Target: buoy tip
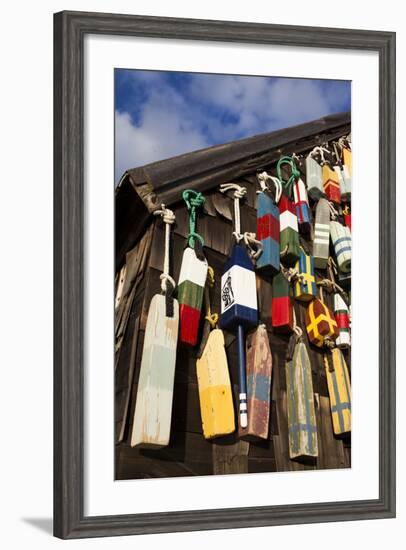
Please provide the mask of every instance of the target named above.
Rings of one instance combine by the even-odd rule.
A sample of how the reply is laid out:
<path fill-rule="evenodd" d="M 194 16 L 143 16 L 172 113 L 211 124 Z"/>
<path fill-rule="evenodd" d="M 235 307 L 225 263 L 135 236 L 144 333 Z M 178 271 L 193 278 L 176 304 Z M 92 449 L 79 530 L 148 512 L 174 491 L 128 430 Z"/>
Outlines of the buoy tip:
<path fill-rule="evenodd" d="M 248 424 L 248 420 L 247 413 L 245 412 L 240 414 L 240 424 L 242 428 L 246 428 Z"/>

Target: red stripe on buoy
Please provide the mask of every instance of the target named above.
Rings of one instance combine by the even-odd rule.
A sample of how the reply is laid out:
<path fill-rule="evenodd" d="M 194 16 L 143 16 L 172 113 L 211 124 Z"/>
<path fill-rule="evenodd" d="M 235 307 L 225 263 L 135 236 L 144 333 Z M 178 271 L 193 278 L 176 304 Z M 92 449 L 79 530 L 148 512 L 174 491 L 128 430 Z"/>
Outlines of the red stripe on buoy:
<path fill-rule="evenodd" d="M 199 326 L 200 316 L 200 310 L 191 307 L 185 304 L 180 304 L 179 308 L 180 328 L 180 340 L 184 343 L 194 345 L 197 343 L 197 339 Z"/>

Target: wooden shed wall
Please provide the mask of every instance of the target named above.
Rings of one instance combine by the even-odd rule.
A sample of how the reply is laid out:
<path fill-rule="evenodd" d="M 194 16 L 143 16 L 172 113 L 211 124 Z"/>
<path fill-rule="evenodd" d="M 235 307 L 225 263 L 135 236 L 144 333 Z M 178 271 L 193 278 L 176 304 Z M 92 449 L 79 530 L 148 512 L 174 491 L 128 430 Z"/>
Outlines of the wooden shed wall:
<path fill-rule="evenodd" d="M 123 479 L 230 473 L 281 471 L 310 469 L 343 468 L 350 466 L 350 439 L 337 439 L 333 434 L 326 379 L 321 352 L 307 344 L 313 368 L 313 381 L 319 440 L 319 457 L 314 463 L 305 463 L 289 460 L 286 399 L 285 358 L 288 337 L 273 333 L 270 325 L 272 292 L 271 283 L 261 278 L 257 279 L 258 295 L 261 318 L 267 325 L 273 360 L 272 398 L 270 430 L 268 440 L 252 443 L 239 440 L 237 434 L 210 441 L 203 439 L 196 373 L 196 350 L 179 344 L 177 357 L 170 446 L 159 450 L 141 450 L 128 446 L 135 404 L 144 333 L 149 304 L 152 296 L 160 291 L 160 276 L 164 251 L 164 232 L 159 221 L 153 220 L 143 237 L 126 257 L 128 283 L 117 311 L 116 334 L 119 344 L 116 355 L 116 479 Z M 215 190 L 206 194 L 205 213 L 198 219 L 198 229 L 205 239 L 205 252 L 209 263 L 214 269 L 216 281 L 212 310 L 220 312 L 220 279 L 223 266 L 232 245 L 232 200 Z M 173 239 L 173 255 L 174 277 L 177 281 L 188 229 L 186 208 L 182 202 L 174 206 L 176 217 Z M 242 231 L 255 231 L 256 215 L 256 178 L 254 174 L 238 181 L 249 189 L 241 213 Z M 227 353 L 236 412 L 238 399 L 237 351 L 235 336 L 225 332 Z M 295 303 L 298 322 L 304 329 L 304 305 Z M 350 357 L 346 353 L 346 360 L 350 366 Z M 332 298 L 325 294 L 326 303 Z"/>

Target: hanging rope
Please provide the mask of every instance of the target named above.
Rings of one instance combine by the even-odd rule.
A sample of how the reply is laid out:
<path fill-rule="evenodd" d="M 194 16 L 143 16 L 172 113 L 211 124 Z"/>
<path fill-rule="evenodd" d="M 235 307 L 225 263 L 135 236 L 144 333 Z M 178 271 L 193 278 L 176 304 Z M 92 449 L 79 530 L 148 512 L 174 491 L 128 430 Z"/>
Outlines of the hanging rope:
<path fill-rule="evenodd" d="M 248 249 L 251 258 L 255 260 L 262 254 L 263 248 L 262 242 L 256 239 L 256 233 L 245 232 L 242 236 L 245 244 Z"/>
<path fill-rule="evenodd" d="M 300 171 L 297 167 L 295 162 L 293 158 L 288 156 L 284 156 L 279 159 L 277 166 L 277 175 L 282 185 L 285 189 L 290 199 L 293 195 L 293 186 L 295 182 L 299 179 L 301 175 Z M 291 170 L 291 174 L 287 180 L 284 179 L 282 175 L 282 166 L 289 166 Z"/>
<path fill-rule="evenodd" d="M 321 163 L 322 165 L 326 164 L 326 159 L 325 161 L 324 153 L 329 153 L 329 150 L 326 148 L 321 146 L 317 146 L 313 148 L 313 150 L 308 154 L 312 157 L 313 157 L 318 154 L 319 156 L 320 154 Z"/>
<path fill-rule="evenodd" d="M 206 313 L 205 319 L 209 322 L 211 329 L 215 329 L 217 325 L 219 318 L 219 314 L 211 312 L 210 295 L 210 289 L 213 288 L 215 281 L 214 271 L 212 267 L 208 265 L 208 269 L 205 289 L 205 293 Z"/>
<path fill-rule="evenodd" d="M 297 322 L 295 310 L 293 307 L 293 332 L 296 334 L 297 340 L 303 335 L 303 332 L 299 325 L 297 325 Z"/>
<path fill-rule="evenodd" d="M 282 184 L 280 180 L 276 177 L 269 174 L 265 171 L 257 174 L 257 179 L 261 189 L 259 192 L 257 189 L 257 194 L 261 192 L 266 192 L 270 193 L 269 187 L 267 183 L 270 179 L 274 184 L 275 189 L 274 196 L 274 200 L 276 204 L 278 204 L 282 193 Z"/>
<path fill-rule="evenodd" d="M 190 189 L 184 190 L 182 196 L 186 204 L 189 214 L 189 225 L 188 244 L 193 250 L 195 247 L 195 243 L 197 239 L 203 248 L 204 245 L 204 240 L 202 236 L 196 232 L 196 228 L 197 210 L 205 203 L 205 199 L 202 193 Z"/>
<path fill-rule="evenodd" d="M 243 235 L 241 233 L 240 210 L 240 200 L 247 194 L 247 189 L 237 184 L 232 183 L 220 184 L 220 192 L 225 193 L 230 190 L 234 190 L 234 196 L 233 194 L 234 202 L 234 224 L 235 226 L 233 234 L 236 240 L 237 244 L 243 239 Z"/>
<path fill-rule="evenodd" d="M 332 220 L 336 220 L 338 218 L 339 214 L 334 205 L 331 201 L 328 201 L 328 203 Z"/>
<path fill-rule="evenodd" d="M 172 295 L 175 288 L 176 284 L 170 273 L 170 245 L 171 227 L 174 223 L 176 218 L 172 210 L 166 208 L 164 204 L 161 205 L 161 210 L 154 211 L 154 215 L 158 216 L 159 214 L 165 225 L 165 251 L 164 256 L 163 271 L 160 276 L 161 284 L 161 290 L 166 298 L 166 317 L 173 317 L 173 300 Z M 171 288 L 168 288 L 168 283 L 170 284 Z"/>

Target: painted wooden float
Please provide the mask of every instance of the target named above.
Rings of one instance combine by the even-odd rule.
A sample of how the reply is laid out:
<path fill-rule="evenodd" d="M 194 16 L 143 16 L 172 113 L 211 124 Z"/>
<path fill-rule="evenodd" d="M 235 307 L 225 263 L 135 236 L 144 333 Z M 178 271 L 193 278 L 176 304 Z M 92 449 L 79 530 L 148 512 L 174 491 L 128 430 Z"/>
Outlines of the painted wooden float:
<path fill-rule="evenodd" d="M 268 335 L 265 324 L 260 324 L 253 334 L 249 335 L 246 346 L 247 354 L 246 366 L 247 386 L 248 424 L 247 428 L 239 430 L 239 436 L 247 439 L 256 438 L 267 439 L 269 432 L 270 410 L 270 396 L 272 372 L 272 358 Z"/>
<path fill-rule="evenodd" d="M 305 344 L 301 340 L 296 344 L 293 355 L 293 358 L 285 362 L 286 372 L 287 408 L 288 424 L 289 450 L 290 459 L 305 458 L 309 457 L 314 458 L 318 456 L 318 446 L 316 417 L 314 403 L 314 398 L 311 365 Z"/>
<path fill-rule="evenodd" d="M 298 223 L 294 204 L 286 195 L 282 194 L 279 204 L 280 218 L 280 250 L 281 262 L 286 266 L 291 267 L 295 265 L 300 255 L 300 251 L 298 227 Z"/>
<path fill-rule="evenodd" d="M 336 221 L 330 221 L 330 233 L 332 242 L 337 260 L 338 270 L 344 273 L 349 273 L 351 270 L 352 246 L 351 239 L 351 232 L 349 228 Z"/>
<path fill-rule="evenodd" d="M 290 283 L 282 273 L 279 273 L 274 276 L 272 284 L 272 326 L 276 332 L 292 332 L 294 324 L 293 321 L 293 306 L 290 294 Z"/>
<path fill-rule="evenodd" d="M 327 380 L 334 433 L 337 435 L 345 434 L 351 431 L 351 387 L 348 369 L 342 353 L 340 349 L 334 348 L 330 353 L 325 354 L 324 358 Z"/>
<path fill-rule="evenodd" d="M 307 302 L 315 298 L 316 294 L 316 282 L 314 270 L 314 257 L 306 254 L 302 249 L 301 252 L 300 257 L 296 265 L 299 277 L 294 286 L 294 296 L 298 301 Z"/>
<path fill-rule="evenodd" d="M 309 233 L 311 225 L 310 220 L 308 197 L 305 185 L 302 179 L 300 178 L 295 181 L 293 188 L 294 196 L 294 201 L 299 230 L 300 232 L 305 234 Z"/>
<path fill-rule="evenodd" d="M 306 311 L 305 318 L 306 328 L 310 342 L 318 347 L 323 347 L 328 339 L 330 341 L 335 341 L 338 336 L 338 326 L 333 314 L 325 304 L 320 300 L 316 298 L 309 305 Z"/>
<path fill-rule="evenodd" d="M 336 321 L 338 326 L 339 334 L 336 340 L 336 343 L 339 348 L 348 348 L 350 345 L 349 313 L 348 308 L 340 294 L 336 293 L 334 296 L 334 312 Z"/>
<path fill-rule="evenodd" d="M 316 201 L 325 196 L 323 184 L 323 180 L 322 167 L 313 157 L 309 155 L 306 159 L 306 180 L 308 196 L 312 199 Z"/>
<path fill-rule="evenodd" d="M 198 258 L 194 249 L 189 246 L 184 250 L 178 284 L 177 294 L 180 310 L 180 329 L 179 340 L 184 343 L 194 346 L 197 342 L 198 333 L 203 299 L 204 287 L 207 275 L 208 262 L 203 255 L 201 259 Z"/>
<path fill-rule="evenodd" d="M 166 296 L 157 294 L 152 298 L 149 309 L 144 339 L 144 343 L 138 383 L 136 402 L 131 437 L 131 447 L 140 446 L 150 448 L 157 448 L 169 445 L 173 394 L 179 319 L 179 307 L 177 299 L 173 299 L 173 317 L 166 317 Z"/>
<path fill-rule="evenodd" d="M 330 230 L 330 209 L 328 201 L 322 197 L 317 204 L 315 218 L 315 226 L 313 246 L 313 255 L 315 267 L 319 269 L 326 269 L 329 256 Z"/>
<path fill-rule="evenodd" d="M 327 199 L 337 204 L 341 204 L 341 197 L 340 186 L 336 172 L 328 165 L 324 164 L 322 168 L 323 176 L 323 185 L 325 193 Z"/>
<path fill-rule="evenodd" d="M 210 332 L 205 348 L 201 356 L 197 361 L 196 366 L 202 424 L 203 434 L 206 439 L 210 439 L 232 433 L 235 429 L 234 409 L 230 378 L 226 354 L 224 346 L 224 337 L 223 332 L 219 329 L 215 329 Z"/>
<path fill-rule="evenodd" d="M 259 257 L 256 264 L 256 270 L 272 274 L 280 271 L 280 228 L 279 211 L 278 207 L 270 196 L 265 192 L 260 192 L 257 196 L 257 229 L 256 238 L 262 243 L 262 253 Z"/>

